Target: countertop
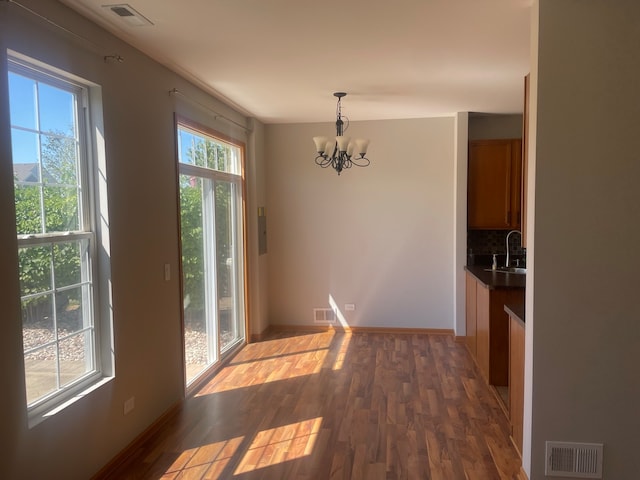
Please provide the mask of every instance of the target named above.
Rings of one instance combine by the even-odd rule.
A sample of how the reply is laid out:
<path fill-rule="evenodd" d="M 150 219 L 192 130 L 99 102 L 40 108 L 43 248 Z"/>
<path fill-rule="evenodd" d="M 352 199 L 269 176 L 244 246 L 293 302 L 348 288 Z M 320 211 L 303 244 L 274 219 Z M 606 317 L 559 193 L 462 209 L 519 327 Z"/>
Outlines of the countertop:
<path fill-rule="evenodd" d="M 511 289 L 512 288 L 525 288 L 526 284 L 526 275 L 522 274 L 507 273 L 496 271 L 485 271 L 491 268 L 490 266 L 482 265 L 465 266 L 465 270 L 471 274 L 480 282 L 490 289 L 503 288 Z"/>
<path fill-rule="evenodd" d="M 505 304 L 504 309 L 508 315 L 519 320 L 523 323 L 525 323 L 525 308 L 524 304 L 520 303 L 508 303 L 510 304 Z"/>

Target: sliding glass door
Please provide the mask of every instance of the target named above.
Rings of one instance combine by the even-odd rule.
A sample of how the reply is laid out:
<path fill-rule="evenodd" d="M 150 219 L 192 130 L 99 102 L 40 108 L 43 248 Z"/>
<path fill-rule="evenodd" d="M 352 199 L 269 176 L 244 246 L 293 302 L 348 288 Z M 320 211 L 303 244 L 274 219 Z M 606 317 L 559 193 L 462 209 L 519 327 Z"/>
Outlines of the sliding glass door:
<path fill-rule="evenodd" d="M 240 145 L 219 138 L 210 133 L 182 124 L 178 124 L 178 148 L 181 226 L 185 359 L 187 385 L 224 357 L 225 353 L 245 339 L 244 245 L 242 195 L 242 149 Z"/>

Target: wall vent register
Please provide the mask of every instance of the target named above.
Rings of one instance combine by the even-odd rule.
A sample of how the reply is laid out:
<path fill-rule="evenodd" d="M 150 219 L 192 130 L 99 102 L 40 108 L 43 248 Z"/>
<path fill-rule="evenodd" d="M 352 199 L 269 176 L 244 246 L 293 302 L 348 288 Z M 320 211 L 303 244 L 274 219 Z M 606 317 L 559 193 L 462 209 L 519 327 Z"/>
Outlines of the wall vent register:
<path fill-rule="evenodd" d="M 603 444 L 579 443 L 557 442 L 552 442 L 548 441 L 546 444 L 546 456 L 547 460 L 545 472 L 545 476 L 558 476 L 574 478 L 591 479 L 602 479 Z"/>
<path fill-rule="evenodd" d="M 336 324 L 336 315 L 333 309 L 329 308 L 313 308 L 314 319 L 314 323 L 319 324 Z"/>

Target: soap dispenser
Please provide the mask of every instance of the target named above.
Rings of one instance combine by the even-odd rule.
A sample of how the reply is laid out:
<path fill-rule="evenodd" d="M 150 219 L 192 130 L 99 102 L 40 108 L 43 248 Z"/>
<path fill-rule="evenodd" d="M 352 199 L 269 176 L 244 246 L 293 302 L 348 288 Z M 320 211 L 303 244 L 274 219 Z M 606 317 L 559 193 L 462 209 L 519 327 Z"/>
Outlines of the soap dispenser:
<path fill-rule="evenodd" d="M 494 253 L 493 255 L 492 266 L 492 270 L 496 270 L 498 265 L 497 264 L 497 254 Z"/>

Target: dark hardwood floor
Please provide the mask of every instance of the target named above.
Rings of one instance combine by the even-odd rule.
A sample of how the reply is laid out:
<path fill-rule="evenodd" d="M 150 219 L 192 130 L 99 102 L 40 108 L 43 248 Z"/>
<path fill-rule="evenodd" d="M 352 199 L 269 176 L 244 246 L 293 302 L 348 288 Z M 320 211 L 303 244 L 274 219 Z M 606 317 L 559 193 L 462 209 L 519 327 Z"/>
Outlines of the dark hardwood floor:
<path fill-rule="evenodd" d="M 445 335 L 361 333 L 298 333 L 276 333 L 264 341 L 248 345 L 194 396 L 186 400 L 177 413 L 169 418 L 160 432 L 144 442 L 121 468 L 104 473 L 103 479 L 266 479 L 270 480 L 399 479 L 486 480 L 519 478 L 520 460 L 510 440 L 508 422 L 494 395 L 481 378 L 464 346 Z"/>

